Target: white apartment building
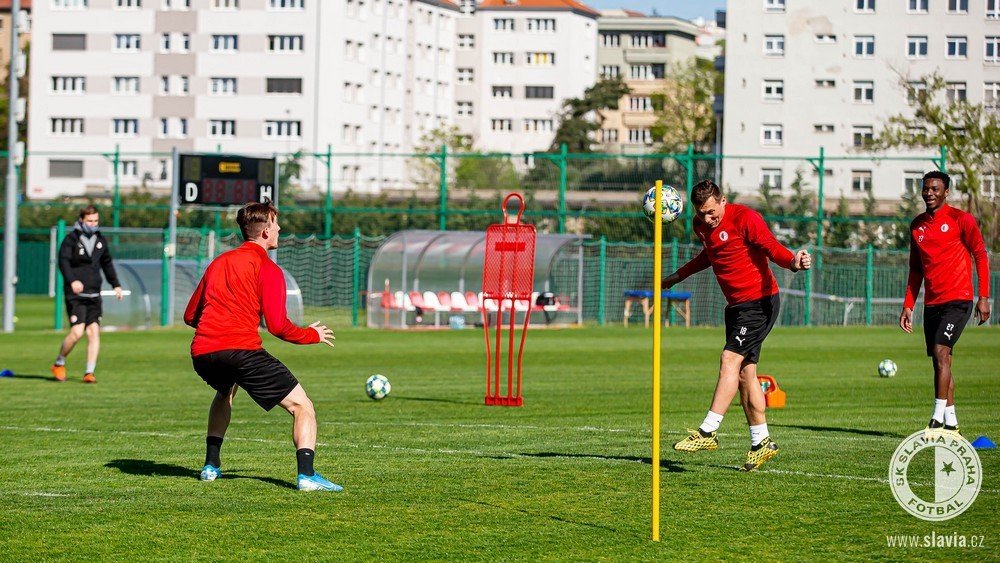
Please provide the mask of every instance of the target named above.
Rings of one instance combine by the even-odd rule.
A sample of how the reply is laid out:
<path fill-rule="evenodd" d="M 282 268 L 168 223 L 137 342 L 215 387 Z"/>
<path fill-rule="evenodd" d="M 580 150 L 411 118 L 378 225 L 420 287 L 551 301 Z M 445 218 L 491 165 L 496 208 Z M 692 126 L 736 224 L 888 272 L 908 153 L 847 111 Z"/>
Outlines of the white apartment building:
<path fill-rule="evenodd" d="M 295 151 L 349 153 L 374 152 L 409 152 L 423 131 L 451 121 L 453 101 L 454 33 L 459 7 L 445 0 L 47 0 L 34 3 L 27 195 L 32 198 L 108 193 L 114 180 L 110 153 L 119 147 L 122 189 L 143 185 L 156 190 L 168 188 L 170 149 L 268 154 Z M 334 191 L 370 192 L 406 184 L 405 163 L 401 157 L 353 157 L 332 158 L 330 181 Z M 303 189 L 325 189 L 327 178 L 323 161 L 304 159 Z"/>
<path fill-rule="evenodd" d="M 484 0 L 477 5 L 467 2 L 463 4 L 463 11 L 474 15 L 463 16 L 458 22 L 455 107 L 456 123 L 463 132 L 471 136 L 477 149 L 504 152 L 527 152 L 547 150 L 551 146 L 564 98 L 580 97 L 596 79 L 597 12 L 574 0 Z"/>
<path fill-rule="evenodd" d="M 741 193 L 757 193 L 762 182 L 785 189 L 785 194 L 797 168 L 801 168 L 810 187 L 816 190 L 818 177 L 808 162 L 740 159 L 734 156 L 817 156 L 822 146 L 827 156 L 862 156 L 864 144 L 888 116 L 909 111 L 905 91 L 899 84 L 900 74 L 913 80 L 938 70 L 948 83 L 947 97 L 995 106 L 1000 96 L 1000 0 L 839 0 L 823 2 L 796 0 L 730 0 L 727 4 L 724 148 L 723 184 Z M 897 200 L 904 190 L 918 188 L 920 175 L 934 167 L 930 161 L 884 162 L 835 160 L 826 162 L 825 197 L 831 201 L 843 194 L 849 198 L 863 198 L 870 189 L 881 200 Z M 922 150 L 912 154 L 926 155 L 937 151 Z"/>

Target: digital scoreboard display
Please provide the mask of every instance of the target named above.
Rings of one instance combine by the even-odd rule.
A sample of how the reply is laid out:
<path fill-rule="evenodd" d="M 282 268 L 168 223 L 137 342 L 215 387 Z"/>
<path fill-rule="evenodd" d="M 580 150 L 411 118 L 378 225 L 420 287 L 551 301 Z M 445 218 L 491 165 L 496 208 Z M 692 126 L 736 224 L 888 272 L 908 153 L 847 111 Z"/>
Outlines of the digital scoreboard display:
<path fill-rule="evenodd" d="M 180 174 L 178 175 L 177 191 L 181 205 L 217 205 L 221 206 L 240 205 L 250 202 L 262 202 L 266 199 L 276 200 L 275 177 L 276 159 L 251 157 L 235 155 L 201 154 L 181 154 L 179 157 Z"/>

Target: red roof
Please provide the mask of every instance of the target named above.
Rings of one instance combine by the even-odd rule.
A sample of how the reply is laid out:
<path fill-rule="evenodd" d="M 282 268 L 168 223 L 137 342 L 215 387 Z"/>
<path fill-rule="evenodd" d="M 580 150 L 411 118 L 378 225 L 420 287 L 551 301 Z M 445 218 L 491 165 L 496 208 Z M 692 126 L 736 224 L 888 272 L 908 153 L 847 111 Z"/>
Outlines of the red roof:
<path fill-rule="evenodd" d="M 556 9 L 571 10 L 581 12 L 599 17 L 599 12 L 575 0 L 483 0 L 478 6 L 478 8 L 499 8 L 516 9 L 520 8 L 537 9 Z"/>
<path fill-rule="evenodd" d="M 625 12 L 629 17 L 647 17 L 645 13 L 633 10 L 630 10 L 626 9 Z"/>
<path fill-rule="evenodd" d="M 0 0 L 0 10 L 6 11 L 10 11 L 12 3 L 11 0 Z M 20 5 L 21 9 L 30 10 L 31 8 L 31 0 L 21 0 Z"/>

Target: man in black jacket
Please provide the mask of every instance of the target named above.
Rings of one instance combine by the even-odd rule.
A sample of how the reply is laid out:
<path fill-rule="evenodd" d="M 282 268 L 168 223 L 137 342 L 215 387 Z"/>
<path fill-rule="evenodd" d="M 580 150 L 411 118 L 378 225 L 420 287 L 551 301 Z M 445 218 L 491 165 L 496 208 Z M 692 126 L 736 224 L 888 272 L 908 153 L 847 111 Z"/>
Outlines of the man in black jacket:
<path fill-rule="evenodd" d="M 112 260 L 107 241 L 98 230 L 99 218 L 98 210 L 91 204 L 80 210 L 78 222 L 62 242 L 59 253 L 59 267 L 64 279 L 64 291 L 66 307 L 71 326 L 69 332 L 62 342 L 60 351 L 51 369 L 56 381 L 66 381 L 65 359 L 83 335 L 87 334 L 87 362 L 83 383 L 97 383 L 94 374 L 100 346 L 100 323 L 102 315 L 101 270 L 112 287 L 118 300 L 122 300 L 123 294 Z"/>

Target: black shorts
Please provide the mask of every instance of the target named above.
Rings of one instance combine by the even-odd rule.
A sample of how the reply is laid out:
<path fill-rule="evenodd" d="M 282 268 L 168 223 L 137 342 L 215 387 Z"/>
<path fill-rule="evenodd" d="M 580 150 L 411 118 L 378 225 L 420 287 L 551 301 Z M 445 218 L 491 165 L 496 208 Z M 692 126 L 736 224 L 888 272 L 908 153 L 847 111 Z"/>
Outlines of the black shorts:
<path fill-rule="evenodd" d="M 953 349 L 959 339 L 972 314 L 973 302 L 958 300 L 935 305 L 925 306 L 924 313 L 924 331 L 926 347 L 928 356 L 933 356 L 935 345 L 942 345 Z"/>
<path fill-rule="evenodd" d="M 780 301 L 778 293 L 774 295 L 757 300 L 726 307 L 725 311 L 726 331 L 726 343 L 724 349 L 744 356 L 746 363 L 758 363 L 760 351 L 763 342 L 773 327 L 778 317 L 780 308 Z"/>
<path fill-rule="evenodd" d="M 85 297 L 73 294 L 65 296 L 65 303 L 68 317 L 71 325 L 83 324 L 88 325 L 101 322 L 103 313 L 102 300 L 101 296 L 93 297 Z"/>
<path fill-rule="evenodd" d="M 208 385 L 220 393 L 227 394 L 231 392 L 233 385 L 240 385 L 254 401 L 265 410 L 269 411 L 283 400 L 299 383 L 287 367 L 263 349 L 256 350 L 224 350 L 192 357 L 194 369 Z"/>

